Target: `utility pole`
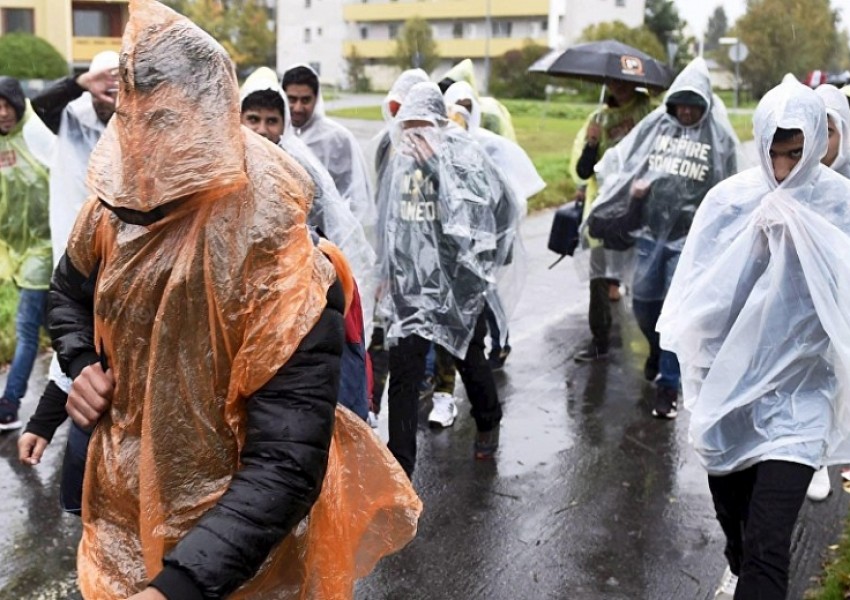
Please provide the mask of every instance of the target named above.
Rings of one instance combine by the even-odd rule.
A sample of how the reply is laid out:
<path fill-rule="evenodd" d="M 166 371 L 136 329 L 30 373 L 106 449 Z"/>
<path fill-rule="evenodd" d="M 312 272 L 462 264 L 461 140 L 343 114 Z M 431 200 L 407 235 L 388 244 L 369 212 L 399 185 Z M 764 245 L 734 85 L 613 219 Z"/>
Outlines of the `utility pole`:
<path fill-rule="evenodd" d="M 490 41 L 492 32 L 491 13 L 491 0 L 485 0 L 485 35 L 484 70 L 484 76 L 483 91 L 486 96 L 489 92 L 490 66 Z"/>

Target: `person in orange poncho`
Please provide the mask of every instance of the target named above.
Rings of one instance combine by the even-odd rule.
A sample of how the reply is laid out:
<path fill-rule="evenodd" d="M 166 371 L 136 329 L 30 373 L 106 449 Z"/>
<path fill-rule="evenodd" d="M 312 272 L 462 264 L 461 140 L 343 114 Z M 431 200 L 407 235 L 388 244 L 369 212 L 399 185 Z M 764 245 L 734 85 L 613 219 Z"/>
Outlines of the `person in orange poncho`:
<path fill-rule="evenodd" d="M 84 205 L 50 287 L 48 326 L 63 370 L 74 379 L 67 407 L 77 425 L 91 430 L 82 495 L 83 534 L 78 553 L 78 581 L 85 600 L 146 599 L 340 599 L 353 597 L 353 581 L 369 572 L 381 557 L 404 546 L 415 534 L 421 504 L 396 462 L 364 423 L 336 404 L 345 307 L 351 276 L 343 256 L 330 244 L 317 245 L 306 224 L 313 190 L 308 174 L 270 142 L 241 127 L 237 83 L 229 57 L 215 41 L 183 17 L 151 0 L 130 0 L 131 16 L 123 39 L 117 111 L 90 158 L 89 185 L 96 194 Z"/>

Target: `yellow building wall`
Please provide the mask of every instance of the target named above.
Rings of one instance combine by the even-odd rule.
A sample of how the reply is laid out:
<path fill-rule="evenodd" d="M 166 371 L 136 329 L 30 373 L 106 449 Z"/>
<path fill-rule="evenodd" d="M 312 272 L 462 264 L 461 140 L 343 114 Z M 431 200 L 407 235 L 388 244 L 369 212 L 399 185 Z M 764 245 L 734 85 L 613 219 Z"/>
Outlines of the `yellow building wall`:
<path fill-rule="evenodd" d="M 486 0 L 434 0 L 427 2 L 386 3 L 376 4 L 348 4 L 343 6 L 343 19 L 350 22 L 389 21 L 403 21 L 417 16 L 427 20 L 483 18 L 486 13 Z M 549 12 L 549 0 L 490 0 L 490 13 L 492 18 L 531 16 L 547 16 Z"/>
<path fill-rule="evenodd" d="M 486 41 L 482 39 L 454 39 L 450 40 L 436 40 L 439 56 L 443 58 L 483 58 L 486 53 Z M 394 54 L 396 40 L 363 40 L 344 43 L 344 52 L 347 57 L 353 48 L 357 51 L 358 55 L 364 58 L 386 59 Z M 489 53 L 491 57 L 501 56 L 508 51 L 521 48 L 528 40 L 513 38 L 491 38 L 489 46 Z M 531 39 L 531 41 L 545 47 L 548 43 L 548 38 Z"/>

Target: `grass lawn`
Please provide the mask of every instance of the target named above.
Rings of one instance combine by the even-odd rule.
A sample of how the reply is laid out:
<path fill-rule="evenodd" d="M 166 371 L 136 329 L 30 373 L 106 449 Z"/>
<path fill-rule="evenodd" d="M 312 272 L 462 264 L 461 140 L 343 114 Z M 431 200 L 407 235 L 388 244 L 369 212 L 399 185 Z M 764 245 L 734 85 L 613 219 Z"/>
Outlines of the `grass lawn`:
<path fill-rule="evenodd" d="M 529 209 L 533 210 L 560 205 L 572 197 L 575 190 L 574 183 L 568 173 L 568 168 L 573 141 L 588 115 L 595 108 L 595 104 L 572 103 L 563 100 L 545 101 L 523 100 L 503 100 L 511 113 L 519 144 L 527 151 L 541 176 L 547 184 L 547 188 L 529 200 Z M 329 111 L 330 116 L 369 120 L 382 120 L 380 106 Z M 741 141 L 752 140 L 751 114 L 732 114 L 730 118 Z"/>

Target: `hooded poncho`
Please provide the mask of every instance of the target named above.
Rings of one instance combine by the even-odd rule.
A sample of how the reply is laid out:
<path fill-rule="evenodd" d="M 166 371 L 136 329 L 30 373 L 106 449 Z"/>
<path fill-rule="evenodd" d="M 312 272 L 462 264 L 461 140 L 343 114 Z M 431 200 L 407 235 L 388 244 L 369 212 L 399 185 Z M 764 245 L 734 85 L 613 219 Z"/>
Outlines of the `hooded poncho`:
<path fill-rule="evenodd" d="M 478 89 L 472 59 L 464 59 L 453 67 L 444 75 L 444 79 L 448 79 L 456 83 L 463 81 L 469 84 L 480 104 L 481 110 L 481 127 L 515 142 L 516 136 L 510 113 L 506 107 L 495 98 L 488 96 L 478 97 Z"/>
<path fill-rule="evenodd" d="M 829 167 L 844 176 L 850 178 L 850 107 L 846 96 L 834 86 L 825 83 L 814 90 L 825 103 L 827 114 L 835 125 L 840 137 L 839 151 L 837 156 Z"/>
<path fill-rule="evenodd" d="M 320 92 L 313 115 L 303 126 L 293 129 L 294 133 L 307 145 L 318 160 L 330 174 L 340 195 L 348 204 L 351 211 L 361 223 L 368 239 L 373 240 L 376 217 L 376 212 L 369 175 L 369 170 L 359 144 L 351 132 L 325 115 Z M 287 70 L 297 67 L 306 67 L 315 73 L 312 68 L 306 65 L 294 65 Z"/>
<path fill-rule="evenodd" d="M 850 423 L 848 373 L 850 366 L 850 301 L 846 292 L 850 283 L 850 268 L 846 259 L 850 252 L 850 181 L 819 163 L 827 147 L 826 110 L 816 93 L 795 81 L 786 82 L 765 94 L 754 114 L 754 133 L 761 164 L 719 184 L 709 192 L 698 211 L 680 259 L 657 326 L 662 347 L 676 353 L 681 366 L 684 405 L 691 412 L 690 437 L 705 468 L 712 474 L 726 474 L 768 459 L 782 459 L 813 466 L 850 461 Z M 781 185 L 776 182 L 769 152 L 777 128 L 801 130 L 805 137 L 802 158 Z"/>
<path fill-rule="evenodd" d="M 731 128 L 720 100 L 712 95 L 709 73 L 704 61 L 698 58 L 691 62 L 675 79 L 665 98 L 665 103 L 647 116 L 619 143 L 605 154 L 596 167 L 597 177 L 602 181 L 599 196 L 593 204 L 591 216 L 609 217 L 625 214 L 631 205 L 630 190 L 633 181 L 641 180 L 650 184 L 649 193 L 642 202 L 641 225 L 632 235 L 654 241 L 654 252 L 661 252 L 667 247 L 676 251 L 681 249 L 697 208 L 709 189 L 736 171 L 736 137 Z M 697 97 L 705 109 L 700 121 L 691 126 L 683 126 L 674 115 L 676 102 L 683 97 L 688 102 Z M 636 271 L 634 288 L 639 288 L 639 280 L 649 274 Z M 638 298 L 646 301 L 663 300 L 658 298 Z M 645 260 L 644 264 L 655 264 L 655 260 Z"/>
<path fill-rule="evenodd" d="M 340 196 L 329 173 L 291 127 L 288 101 L 273 71 L 266 67 L 262 67 L 250 75 L 240 90 L 240 102 L 256 91 L 269 90 L 281 95 L 284 106 L 284 132 L 278 144 L 307 171 L 316 187 L 307 223 L 319 230 L 324 236 L 342 250 L 352 269 L 359 288 L 362 303 L 364 328 L 368 334 L 371 329 L 376 282 L 375 263 L 375 253 L 368 241 L 362 226 L 352 213 L 348 205 Z"/>
<path fill-rule="evenodd" d="M 49 184 L 47 167 L 54 137 L 29 106 L 18 81 L 10 77 L 0 77 L 0 97 L 7 99 L 14 109 L 19 121 L 6 135 L 0 135 L 0 278 L 13 280 L 19 287 L 44 290 L 48 288 L 52 270 L 48 208 Z"/>
<path fill-rule="evenodd" d="M 92 155 L 89 182 L 97 194 L 80 212 L 66 252 L 74 267 L 86 276 L 97 270 L 93 329 L 116 377 L 112 403 L 95 428 L 89 445 L 83 495 L 83 533 L 77 561 L 81 591 L 87 600 L 113 600 L 137 593 L 162 569 L 163 558 L 226 491 L 239 466 L 247 428 L 246 400 L 263 387 L 287 361 L 320 317 L 335 270 L 313 243 L 306 222 L 313 185 L 306 173 L 274 145 L 240 127 L 238 88 L 229 56 L 215 41 L 181 16 L 150 0 L 133 0 L 122 46 L 118 108 Z M 402 471 L 366 425 L 339 407 L 322 491 L 306 519 L 270 552 L 259 571 L 228 598 L 259 600 L 351 597 L 354 578 L 366 574 L 380 557 L 406 543 L 413 535 L 421 506 Z M 162 217 L 147 226 L 131 224 L 139 212 Z"/>
<path fill-rule="evenodd" d="M 464 357 L 477 320 L 488 301 L 503 326 L 507 321 L 495 295 L 496 271 L 510 260 L 518 219 L 516 200 L 511 197 L 512 191 L 481 149 L 464 131 L 447 123 L 446 107 L 438 87 L 431 83 L 419 83 L 411 89 L 398 115 L 392 133 L 394 151 L 379 194 L 380 219 L 379 258 L 385 283 L 385 308 L 390 321 L 387 337 L 392 340 L 417 334 L 444 347 L 457 357 Z M 427 121 L 433 126 L 404 130 L 405 121 Z"/>

